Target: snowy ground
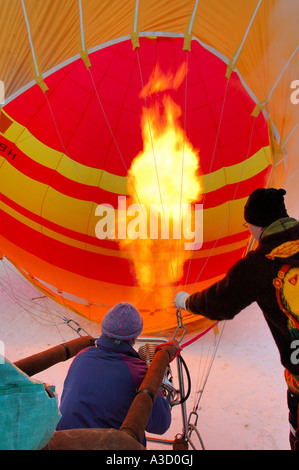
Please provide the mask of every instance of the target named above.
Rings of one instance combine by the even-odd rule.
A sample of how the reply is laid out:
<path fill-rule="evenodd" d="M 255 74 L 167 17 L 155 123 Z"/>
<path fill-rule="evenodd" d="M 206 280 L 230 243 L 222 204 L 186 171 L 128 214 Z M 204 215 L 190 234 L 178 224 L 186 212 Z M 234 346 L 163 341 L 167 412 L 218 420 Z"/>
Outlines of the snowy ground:
<path fill-rule="evenodd" d="M 226 323 L 211 371 L 202 397 L 199 404 L 197 428 L 207 450 L 289 450 L 288 436 L 289 432 L 286 398 L 286 388 L 277 350 L 265 321 L 258 307 L 254 304 L 245 310 L 233 320 Z M 60 317 L 55 317 L 48 310 L 50 304 L 48 299 L 32 299 L 40 295 L 35 292 L 8 268 L 7 262 L 0 262 L 0 316 L 1 320 L 0 343 L 7 358 L 12 362 L 74 338 L 78 335 L 64 324 Z M 208 341 L 208 337 L 185 348 L 182 354 L 191 374 L 192 382 L 192 391 L 187 403 L 187 416 L 191 412 L 196 401 L 196 392 L 198 388 L 198 371 L 203 341 Z M 35 378 L 56 386 L 56 390 L 60 398 L 65 376 L 71 360 L 58 364 L 35 376 Z M 163 438 L 172 439 L 182 431 L 181 407 L 176 406 L 172 412 L 173 418 L 171 427 Z M 96 336 L 100 334 L 98 327 L 68 312 L 68 317 L 76 321 L 92 335 Z M 149 443 L 147 448 L 169 450 L 172 448 L 161 444 Z M 192 433 L 192 440 L 199 450 L 200 445 L 195 433 Z M 178 386 L 176 375 L 176 364 L 172 363 L 175 385 Z M 182 342 L 188 341 L 192 336 L 186 335 Z M 66 311 L 60 310 L 60 314 L 65 315 Z"/>

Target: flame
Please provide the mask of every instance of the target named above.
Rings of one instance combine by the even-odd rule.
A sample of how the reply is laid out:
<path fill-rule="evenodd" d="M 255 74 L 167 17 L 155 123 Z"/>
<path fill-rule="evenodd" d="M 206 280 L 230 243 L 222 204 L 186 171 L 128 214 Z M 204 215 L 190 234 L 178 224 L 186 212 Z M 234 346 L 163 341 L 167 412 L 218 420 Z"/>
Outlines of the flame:
<path fill-rule="evenodd" d="M 133 203 L 141 205 L 143 209 L 140 215 L 146 221 L 147 233 L 146 237 L 142 239 L 133 239 L 129 236 L 121 243 L 123 247 L 131 250 L 134 255 L 134 268 L 138 283 L 147 293 L 157 286 L 169 286 L 174 284 L 183 276 L 183 267 L 185 260 L 191 255 L 183 248 L 184 238 L 175 238 L 173 232 L 175 227 L 181 226 L 182 219 L 186 204 L 197 202 L 201 193 L 201 187 L 198 174 L 199 166 L 199 157 L 198 152 L 187 139 L 180 122 L 182 112 L 180 106 L 174 102 L 168 91 L 176 89 L 182 84 L 186 73 L 186 67 L 184 62 L 176 74 L 163 74 L 159 67 L 155 68 L 148 82 L 143 90 L 142 96 L 147 100 L 142 112 L 141 124 L 143 143 L 143 150 L 135 157 L 129 170 L 128 187 Z M 153 238 L 153 219 L 155 227 L 159 226 L 159 233 L 169 228 L 169 236 Z M 180 209 L 171 211 L 172 207 Z"/>
<path fill-rule="evenodd" d="M 177 90 L 183 81 L 185 77 L 186 73 L 186 65 L 184 61 L 175 75 L 173 75 L 170 71 L 167 75 L 163 73 L 158 64 L 155 68 L 152 73 L 148 82 L 144 87 L 139 96 L 140 98 L 151 96 L 158 92 L 162 92 L 168 90 Z"/>

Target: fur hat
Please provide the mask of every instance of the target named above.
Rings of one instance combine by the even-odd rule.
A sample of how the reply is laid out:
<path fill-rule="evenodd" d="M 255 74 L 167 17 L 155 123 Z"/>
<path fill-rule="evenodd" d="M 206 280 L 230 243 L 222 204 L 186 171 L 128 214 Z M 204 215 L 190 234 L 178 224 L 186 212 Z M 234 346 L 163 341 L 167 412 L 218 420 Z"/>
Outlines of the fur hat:
<path fill-rule="evenodd" d="M 129 340 L 137 337 L 141 332 L 143 328 L 143 320 L 139 312 L 132 304 L 126 302 L 122 302 L 117 304 L 111 309 L 107 312 L 102 322 L 101 328 L 103 334 L 109 337 L 122 340 Z"/>
<path fill-rule="evenodd" d="M 259 188 L 251 193 L 244 208 L 244 217 L 247 222 L 253 225 L 261 227 L 266 227 L 273 223 L 277 219 L 288 217 L 284 202 L 284 196 L 287 192 L 283 189 L 267 188 L 269 189 Z"/>

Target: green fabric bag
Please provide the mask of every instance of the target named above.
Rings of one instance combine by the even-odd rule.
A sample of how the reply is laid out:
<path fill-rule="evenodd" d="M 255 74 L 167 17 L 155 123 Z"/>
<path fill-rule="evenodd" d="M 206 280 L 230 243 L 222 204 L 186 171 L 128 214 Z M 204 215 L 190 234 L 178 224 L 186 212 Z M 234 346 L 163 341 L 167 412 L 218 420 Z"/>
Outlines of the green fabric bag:
<path fill-rule="evenodd" d="M 0 354 L 0 450 L 37 450 L 42 448 L 48 443 L 56 429 L 56 426 L 61 416 L 58 409 L 58 401 L 55 392 L 51 398 L 46 390 L 43 383 L 30 378 L 19 369 L 12 364 Z"/>

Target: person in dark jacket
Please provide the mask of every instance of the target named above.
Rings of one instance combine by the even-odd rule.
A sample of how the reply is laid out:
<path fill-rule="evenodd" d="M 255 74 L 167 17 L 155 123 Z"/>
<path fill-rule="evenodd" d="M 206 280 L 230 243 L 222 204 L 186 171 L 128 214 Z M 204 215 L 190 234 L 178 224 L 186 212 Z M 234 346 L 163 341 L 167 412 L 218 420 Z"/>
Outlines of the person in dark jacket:
<path fill-rule="evenodd" d="M 190 295 L 185 292 L 178 292 L 175 301 L 176 307 L 185 309 L 192 313 L 202 315 L 212 320 L 226 320 L 231 319 L 246 307 L 256 301 L 263 313 L 280 353 L 281 362 L 285 369 L 285 376 L 288 387 L 288 398 L 290 429 L 290 444 L 292 450 L 299 450 L 299 223 L 296 219 L 289 217 L 285 207 L 284 196 L 287 192 L 283 189 L 266 188 L 259 188 L 252 193 L 248 199 L 244 209 L 244 217 L 252 236 L 259 242 L 257 248 L 249 253 L 229 270 L 223 279 L 203 291 Z"/>
<path fill-rule="evenodd" d="M 97 339 L 95 347 L 90 347 L 80 352 L 72 362 L 65 380 L 61 400 L 60 411 L 62 416 L 57 426 L 57 430 L 80 428 L 120 428 L 134 399 L 137 391 L 147 371 L 147 365 L 139 356 L 133 347 L 135 341 L 143 329 L 143 321 L 137 309 L 126 301 L 118 304 L 106 313 L 102 323 L 102 335 Z M 146 431 L 155 434 L 164 434 L 171 424 L 171 413 L 169 404 L 160 391 L 153 405 L 151 414 L 147 424 Z M 145 435 L 142 444 L 146 445 Z"/>

